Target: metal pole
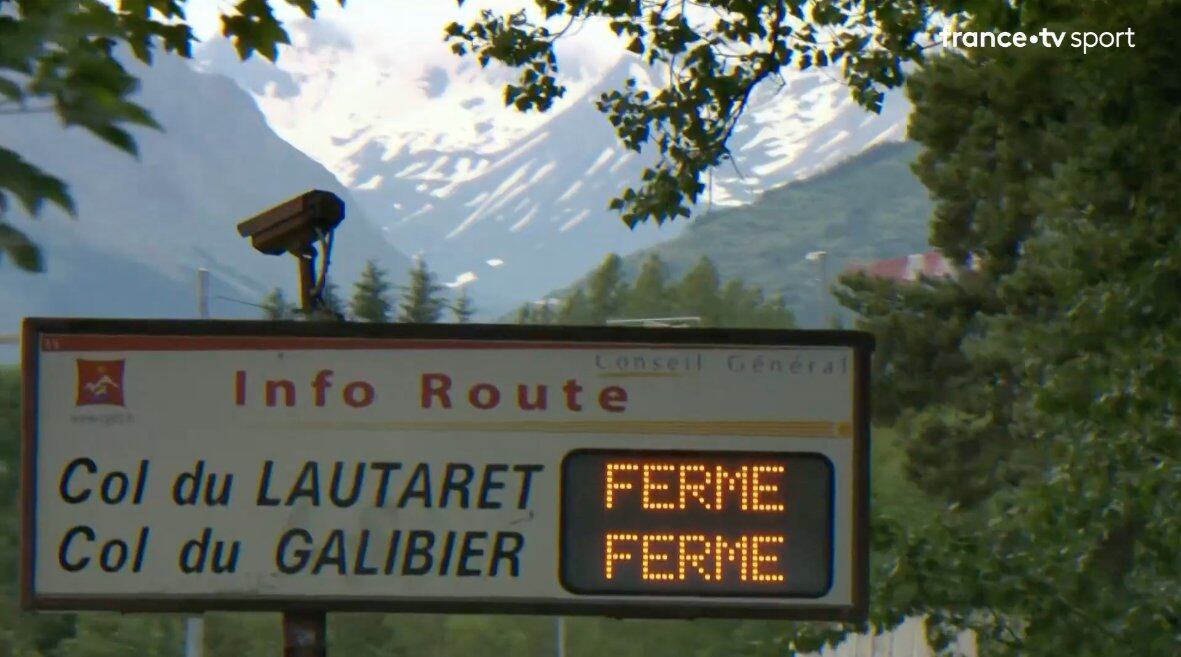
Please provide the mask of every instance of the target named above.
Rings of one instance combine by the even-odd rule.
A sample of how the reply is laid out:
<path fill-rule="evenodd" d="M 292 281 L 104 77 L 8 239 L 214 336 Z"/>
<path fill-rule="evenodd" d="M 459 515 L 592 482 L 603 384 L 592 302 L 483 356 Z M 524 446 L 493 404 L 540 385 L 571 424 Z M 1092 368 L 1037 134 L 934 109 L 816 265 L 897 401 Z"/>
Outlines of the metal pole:
<path fill-rule="evenodd" d="M 566 633 L 565 618 L 560 616 L 556 618 L 556 657 L 566 657 Z"/>
<path fill-rule="evenodd" d="M 819 300 L 820 323 L 819 328 L 825 328 L 825 323 L 826 319 L 825 314 L 828 305 L 827 301 L 826 286 L 827 278 L 826 269 L 827 253 L 822 252 L 819 258 L 820 279 L 818 288 Z"/>
<path fill-rule="evenodd" d="M 209 270 L 200 267 L 197 271 L 196 283 L 197 297 L 197 307 L 198 317 L 206 320 L 209 316 Z"/>
<path fill-rule="evenodd" d="M 284 612 L 282 617 L 283 631 L 283 657 L 327 657 L 327 634 L 326 613 L 321 610 L 293 612 Z M 313 308 L 312 292 L 315 285 L 315 251 L 309 247 L 310 252 L 297 256 L 299 263 L 299 280 L 301 305 L 306 317 L 310 319 Z"/>
<path fill-rule="evenodd" d="M 297 256 L 299 268 L 299 278 L 301 307 L 306 318 L 310 318 L 313 308 L 313 301 L 312 294 L 315 287 L 315 264 L 316 252 L 314 248 L 309 246 L 306 252 Z"/>
<path fill-rule="evenodd" d="M 326 657 L 327 653 L 326 638 L 326 614 L 322 611 L 307 611 L 303 612 L 283 612 L 283 625 L 284 657 Z"/>
<path fill-rule="evenodd" d="M 184 657 L 202 657 L 204 644 L 204 620 L 202 616 L 196 615 L 185 618 L 185 632 Z M 200 319 L 207 319 L 209 315 L 209 270 L 200 267 L 196 273 L 197 314 Z"/>
<path fill-rule="evenodd" d="M 184 653 L 185 657 L 200 657 L 203 655 L 204 639 L 204 619 L 200 616 L 192 616 L 185 619 L 185 640 Z"/>
<path fill-rule="evenodd" d="M 824 313 L 826 305 L 825 290 L 825 284 L 827 279 L 826 270 L 826 259 L 828 255 L 826 251 L 812 251 L 805 254 L 805 260 L 818 263 L 817 296 L 817 305 L 816 310 L 818 314 L 818 326 L 823 329 L 824 323 Z"/>

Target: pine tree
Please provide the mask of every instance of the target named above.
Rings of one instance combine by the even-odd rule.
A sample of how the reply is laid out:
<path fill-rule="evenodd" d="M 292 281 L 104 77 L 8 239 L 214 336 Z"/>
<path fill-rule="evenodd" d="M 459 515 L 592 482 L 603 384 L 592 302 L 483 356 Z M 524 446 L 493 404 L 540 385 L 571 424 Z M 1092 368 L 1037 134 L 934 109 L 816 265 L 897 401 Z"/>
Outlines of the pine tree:
<path fill-rule="evenodd" d="M 628 318 L 662 317 L 671 314 L 674 305 L 668 286 L 667 267 L 657 254 L 650 254 L 644 261 L 634 284 L 626 296 L 624 307 L 624 315 Z"/>
<path fill-rule="evenodd" d="M 622 259 L 613 253 L 607 256 L 602 263 L 590 276 L 586 286 L 586 297 L 588 308 L 589 319 L 592 324 L 602 324 L 608 319 L 616 317 L 620 314 L 627 291 L 627 287 L 623 277 Z"/>
<path fill-rule="evenodd" d="M 352 314 L 357 320 L 382 323 L 390 321 L 391 304 L 388 297 L 391 286 L 388 280 L 388 274 L 376 265 L 375 261 L 369 260 L 362 271 L 359 279 L 354 286 L 354 293 L 350 303 L 350 309 Z"/>
<path fill-rule="evenodd" d="M 1177 599 L 1181 454 L 1176 417 L 1181 390 L 1176 364 L 1181 361 L 1181 243 L 1177 239 L 1177 217 L 1181 215 L 1181 169 L 1176 164 L 1181 128 L 1171 33 L 1181 30 L 1181 10 L 1158 3 L 1118 3 L 1086 16 L 1063 13 L 1060 30 L 1116 21 L 1137 28 L 1135 57 L 1113 50 L 1082 56 L 1064 49 L 983 49 L 933 58 L 911 79 L 909 135 L 923 146 L 913 169 L 935 200 L 930 242 L 959 267 L 954 278 L 902 283 L 859 275 L 842 276 L 837 296 L 877 338 L 873 364 L 875 421 L 896 423 L 910 480 L 942 504 L 938 520 L 906 527 L 879 515 L 881 561 L 892 564 L 875 582 L 871 599 L 888 600 L 879 615 L 928 614 L 928 636 L 973 628 L 981 655 L 1057 656 L 1176 655 L 1181 633 Z"/>
<path fill-rule="evenodd" d="M 535 316 L 536 323 L 545 325 L 554 324 L 556 317 L 553 307 L 553 299 L 547 298 L 540 301 Z"/>
<path fill-rule="evenodd" d="M 755 326 L 758 320 L 757 315 L 764 302 L 760 289 L 756 287 L 747 288 L 741 279 L 736 278 L 728 281 L 722 289 L 720 300 L 721 314 L 719 318 L 719 325 L 738 328 L 747 328 Z"/>
<path fill-rule="evenodd" d="M 295 318 L 295 306 L 286 300 L 285 296 L 280 288 L 275 287 L 265 296 L 260 305 L 265 319 L 272 320 L 289 320 Z"/>
<path fill-rule="evenodd" d="M 423 259 L 419 258 L 409 274 L 410 282 L 404 289 L 400 304 L 397 321 L 415 323 L 438 323 L 447 304 L 441 294 L 445 287 L 435 282 L 435 276 L 429 269 Z"/>
<path fill-rule="evenodd" d="M 692 269 L 690 269 L 676 287 L 675 293 L 679 306 L 686 314 L 699 317 L 703 326 L 720 326 L 723 313 L 721 296 L 719 291 L 720 277 L 716 267 L 708 257 L 703 256 Z"/>
<path fill-rule="evenodd" d="M 476 313 L 475 308 L 465 287 L 461 287 L 457 299 L 451 309 L 455 318 L 455 322 L 462 324 L 470 323 L 472 316 Z"/>
<path fill-rule="evenodd" d="M 339 295 L 339 290 L 337 285 L 328 279 L 325 284 L 321 297 L 321 300 L 324 307 L 332 315 L 343 319 L 346 315 L 346 309 L 343 301 Z"/>
<path fill-rule="evenodd" d="M 782 294 L 777 294 L 760 308 L 758 324 L 756 326 L 762 328 L 793 328 L 797 326 L 794 315 L 788 307 Z"/>
<path fill-rule="evenodd" d="M 585 292 L 580 288 L 565 299 L 557 316 L 557 323 L 564 325 L 586 325 L 593 324 L 589 303 Z"/>
<path fill-rule="evenodd" d="M 520 306 L 516 315 L 516 324 L 530 324 L 534 323 L 532 315 L 532 310 L 530 304 L 527 303 Z"/>

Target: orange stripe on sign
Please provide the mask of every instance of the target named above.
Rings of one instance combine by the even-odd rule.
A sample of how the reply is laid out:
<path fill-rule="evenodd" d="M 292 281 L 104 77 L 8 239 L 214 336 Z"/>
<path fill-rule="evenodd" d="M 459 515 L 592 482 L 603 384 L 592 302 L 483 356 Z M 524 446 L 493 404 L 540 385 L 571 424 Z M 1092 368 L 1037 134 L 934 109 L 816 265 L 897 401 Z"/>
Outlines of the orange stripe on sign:
<path fill-rule="evenodd" d="M 561 342 L 498 340 L 439 340 L 382 338 L 251 336 L 147 336 L 125 335 L 47 335 L 42 335 L 41 350 L 47 352 L 78 351 L 152 351 L 275 350 L 451 349 L 493 350 L 497 349 L 576 350 L 610 349 L 619 350 L 637 349 L 694 351 L 699 350 L 775 350 L 781 348 L 774 345 L 758 346 L 624 343 L 602 342 Z"/>
<path fill-rule="evenodd" d="M 276 424 L 266 426 L 320 431 L 325 430 L 395 431 L 501 433 L 602 434 L 677 435 L 824 438 L 853 438 L 853 426 L 851 422 L 836 422 L 816 420 L 790 421 L 693 421 L 671 420 L 629 421 L 388 421 L 303 422 Z"/>

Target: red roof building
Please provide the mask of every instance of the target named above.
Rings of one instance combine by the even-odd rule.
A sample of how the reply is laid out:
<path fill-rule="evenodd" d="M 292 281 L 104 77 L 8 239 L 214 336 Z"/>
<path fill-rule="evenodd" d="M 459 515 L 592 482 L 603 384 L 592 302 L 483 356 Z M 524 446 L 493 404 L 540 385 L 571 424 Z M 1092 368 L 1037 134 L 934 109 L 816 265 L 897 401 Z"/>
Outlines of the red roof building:
<path fill-rule="evenodd" d="M 936 250 L 923 253 L 882 260 L 864 264 L 854 264 L 849 267 L 847 271 L 861 271 L 871 275 L 901 281 L 915 281 L 921 276 L 936 278 L 948 277 L 954 275 L 954 271 L 949 261 Z"/>

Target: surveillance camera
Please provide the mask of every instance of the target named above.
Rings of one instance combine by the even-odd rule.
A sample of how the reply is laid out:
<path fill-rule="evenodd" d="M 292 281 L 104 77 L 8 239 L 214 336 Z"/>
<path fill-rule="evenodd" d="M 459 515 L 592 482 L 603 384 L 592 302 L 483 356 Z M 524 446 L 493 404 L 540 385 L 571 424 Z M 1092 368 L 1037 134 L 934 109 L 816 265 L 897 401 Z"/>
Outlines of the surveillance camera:
<path fill-rule="evenodd" d="M 241 236 L 250 238 L 255 249 L 268 255 L 277 255 L 287 252 L 298 255 L 304 253 L 317 237 L 333 230 L 344 218 L 345 204 L 339 197 L 329 191 L 311 190 L 280 204 L 238 224 L 237 229 Z"/>

